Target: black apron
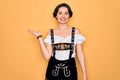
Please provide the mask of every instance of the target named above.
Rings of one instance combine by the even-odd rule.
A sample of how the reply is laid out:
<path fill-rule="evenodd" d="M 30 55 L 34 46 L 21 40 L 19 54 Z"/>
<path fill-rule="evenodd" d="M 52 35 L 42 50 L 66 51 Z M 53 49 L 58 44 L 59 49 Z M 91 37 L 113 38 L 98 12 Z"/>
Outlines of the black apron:
<path fill-rule="evenodd" d="M 46 80 L 77 80 L 77 70 L 75 60 L 76 59 L 72 58 L 72 54 L 74 50 L 74 39 L 75 29 L 73 26 L 72 30 L 72 34 L 71 41 L 70 50 L 69 59 L 68 60 L 64 60 L 60 61 L 62 60 L 57 60 L 55 57 L 55 51 L 54 38 L 54 34 L 53 29 L 49 30 L 51 31 L 51 39 L 53 51 L 53 57 L 52 55 L 49 61 L 46 73 Z"/>

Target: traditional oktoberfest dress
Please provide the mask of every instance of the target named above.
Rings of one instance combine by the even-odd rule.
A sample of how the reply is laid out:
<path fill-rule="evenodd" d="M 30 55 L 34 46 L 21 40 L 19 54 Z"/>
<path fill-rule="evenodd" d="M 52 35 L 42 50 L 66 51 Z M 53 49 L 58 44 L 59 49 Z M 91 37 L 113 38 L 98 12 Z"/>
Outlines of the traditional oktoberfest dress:
<path fill-rule="evenodd" d="M 85 37 L 83 35 L 79 34 L 75 34 L 75 27 L 72 27 L 72 32 L 71 36 L 67 36 L 66 38 L 63 38 L 59 36 L 54 35 L 54 33 L 53 29 L 50 30 L 50 34 L 48 35 L 47 36 L 44 41 L 46 42 L 44 43 L 50 44 L 52 45 L 53 53 L 49 61 L 48 66 L 46 72 L 46 79 L 44 80 L 77 80 L 77 70 L 75 60 L 75 54 L 76 56 L 75 49 L 75 45 L 78 44 L 82 44 L 85 39 Z"/>

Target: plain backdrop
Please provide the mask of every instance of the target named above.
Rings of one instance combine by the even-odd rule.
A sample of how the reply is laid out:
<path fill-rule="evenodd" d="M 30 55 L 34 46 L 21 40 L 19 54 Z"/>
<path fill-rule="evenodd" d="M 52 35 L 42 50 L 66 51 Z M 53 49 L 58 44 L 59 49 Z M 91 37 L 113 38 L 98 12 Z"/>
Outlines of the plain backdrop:
<path fill-rule="evenodd" d="M 68 3 L 71 7 L 73 11 L 73 17 L 69 20 L 69 24 L 70 26 L 74 26 L 80 29 L 81 34 L 85 36 L 86 40 L 83 44 L 83 50 L 85 58 L 87 72 L 89 80 L 120 80 L 120 26 L 120 1 L 118 0 L 1 0 L 0 3 L 0 80 L 44 80 L 46 70 L 48 61 L 43 57 L 38 41 L 34 36 L 30 34 L 27 30 L 30 29 L 37 31 L 41 31 L 43 35 L 43 38 L 45 38 L 50 28 L 55 28 L 57 24 L 55 19 L 53 18 L 52 13 L 54 9 L 59 3 L 64 3 L 62 2 Z M 76 58 L 79 80 L 82 80 L 81 68 L 77 58 Z"/>

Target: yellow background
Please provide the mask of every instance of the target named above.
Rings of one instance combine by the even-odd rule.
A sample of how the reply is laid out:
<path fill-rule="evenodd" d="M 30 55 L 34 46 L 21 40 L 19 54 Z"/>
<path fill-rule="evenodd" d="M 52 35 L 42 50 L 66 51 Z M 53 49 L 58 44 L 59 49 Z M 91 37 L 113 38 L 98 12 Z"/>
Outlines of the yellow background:
<path fill-rule="evenodd" d="M 44 59 L 44 58 L 40 50 L 40 48 L 37 40 L 34 36 L 27 32 L 28 29 L 31 29 L 37 31 L 37 30 L 42 32 L 45 38 L 46 34 L 50 28 L 54 28 L 56 25 L 56 20 L 52 17 L 52 13 L 57 4 L 64 2 L 68 3 L 71 7 L 74 13 L 72 18 L 70 19 L 69 24 L 76 27 L 80 29 L 81 33 L 86 37 L 86 40 L 83 45 L 83 50 L 85 57 L 86 64 L 88 76 L 89 80 L 120 80 L 120 1 L 118 0 L 1 0 L 0 3 L 0 80 L 44 80 L 45 73 L 48 61 Z M 81 80 L 82 75 L 81 74 L 81 69 L 79 66 L 78 59 L 76 59 L 77 63 L 79 78 L 79 80 Z"/>

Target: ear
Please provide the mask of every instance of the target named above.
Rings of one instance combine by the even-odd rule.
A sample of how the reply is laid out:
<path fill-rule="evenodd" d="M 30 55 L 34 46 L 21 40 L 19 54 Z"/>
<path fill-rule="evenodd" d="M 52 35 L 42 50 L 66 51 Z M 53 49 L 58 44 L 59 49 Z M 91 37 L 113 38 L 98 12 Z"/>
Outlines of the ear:
<path fill-rule="evenodd" d="M 55 18 L 57 19 L 57 15 Z"/>
<path fill-rule="evenodd" d="M 57 14 L 55 18 L 57 19 Z"/>

